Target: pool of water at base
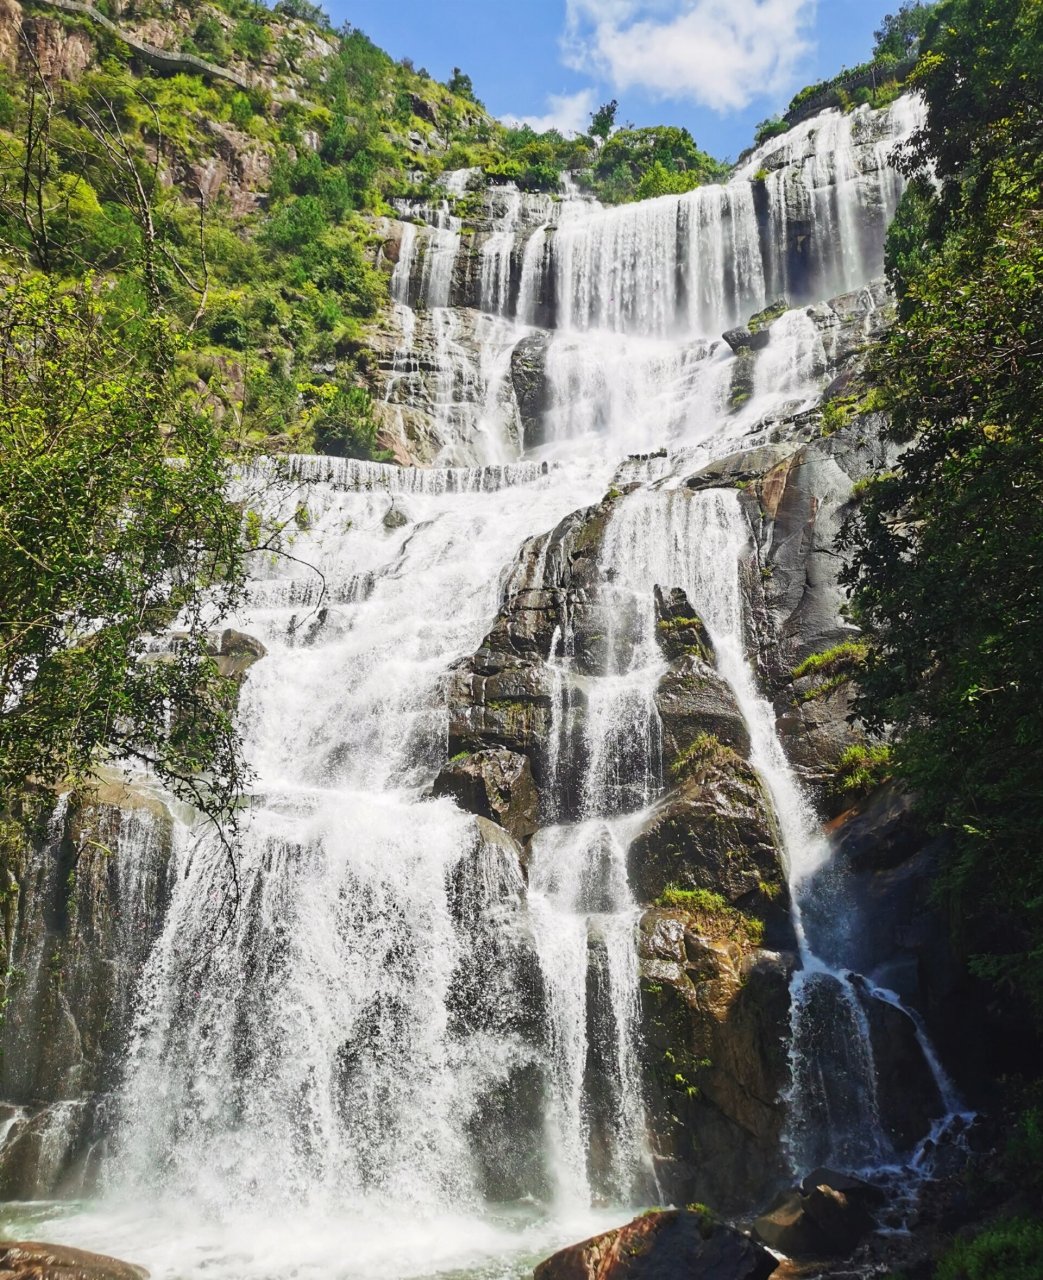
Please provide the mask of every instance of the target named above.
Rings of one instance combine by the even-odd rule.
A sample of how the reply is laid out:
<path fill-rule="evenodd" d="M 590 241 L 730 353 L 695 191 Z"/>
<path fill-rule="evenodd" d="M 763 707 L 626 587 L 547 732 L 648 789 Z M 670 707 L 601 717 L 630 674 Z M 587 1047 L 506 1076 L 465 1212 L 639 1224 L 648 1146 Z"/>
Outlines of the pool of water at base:
<path fill-rule="evenodd" d="M 147 1268 L 152 1280 L 378 1280 L 530 1280 L 535 1266 L 561 1248 L 632 1220 L 635 1209 L 601 1209 L 551 1216 L 535 1205 L 521 1204 L 491 1209 L 481 1215 L 443 1213 L 427 1215 L 404 1203 L 397 1211 L 386 1206 L 340 1215 L 303 1211 L 282 1216 L 250 1214 L 207 1217 L 196 1205 L 62 1201 L 9 1203 L 0 1207 L 0 1238 L 41 1240 L 109 1255 Z"/>

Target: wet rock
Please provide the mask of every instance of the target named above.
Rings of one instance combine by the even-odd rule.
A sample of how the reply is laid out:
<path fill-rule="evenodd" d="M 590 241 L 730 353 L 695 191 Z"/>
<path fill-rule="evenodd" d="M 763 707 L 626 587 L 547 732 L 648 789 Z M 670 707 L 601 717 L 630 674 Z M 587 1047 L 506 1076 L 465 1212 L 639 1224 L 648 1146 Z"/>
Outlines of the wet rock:
<path fill-rule="evenodd" d="M 720 894 L 731 904 L 749 904 L 781 895 L 784 879 L 778 855 L 778 840 L 770 802 L 755 771 L 731 749 L 710 742 L 705 749 L 709 758 L 693 762 L 682 777 L 680 785 L 657 804 L 629 848 L 627 860 L 629 880 L 639 901 L 654 902 L 669 885 L 684 889 L 703 889 Z"/>
<path fill-rule="evenodd" d="M 789 1016 L 789 978 L 794 963 L 791 957 L 758 951 L 738 913 L 657 908 L 644 913 L 639 934 L 641 985 L 641 1061 L 657 1179 L 664 1195 L 675 1202 L 706 1201 L 731 1212 L 748 1210 L 773 1192 L 785 1174 L 780 1147 L 784 1110 L 779 1096 L 789 1078 L 785 1046 Z"/>
<path fill-rule="evenodd" d="M 0 1242 L 0 1280 L 147 1280 L 149 1273 L 144 1268 L 109 1257 L 67 1247 L 34 1242 Z"/>
<path fill-rule="evenodd" d="M 788 1190 L 779 1194 L 766 1211 L 756 1219 L 753 1225 L 753 1235 L 770 1248 L 794 1258 L 821 1256 L 829 1252 L 815 1223 L 806 1212 L 804 1199 L 798 1191 Z"/>
<path fill-rule="evenodd" d="M 695 612 L 684 591 L 679 588 L 665 590 L 658 585 L 653 589 L 657 624 L 657 638 L 666 657 L 672 661 L 688 655 L 700 657 L 704 662 L 712 664 L 714 660 L 713 646 L 704 624 Z"/>
<path fill-rule="evenodd" d="M 498 748 L 528 756 L 535 776 L 539 780 L 551 725 L 551 690 L 546 674 L 538 663 L 496 653 L 484 648 L 450 675 L 446 691 L 449 714 L 448 750 L 454 755 Z"/>
<path fill-rule="evenodd" d="M 0 1199 L 29 1201 L 47 1198 L 57 1191 L 79 1190 L 75 1167 L 91 1125 L 91 1107 L 85 1102 L 58 1102 L 33 1111 L 16 1109 L 0 1149 Z"/>
<path fill-rule="evenodd" d="M 794 1189 L 781 1192 L 767 1211 L 755 1220 L 753 1230 L 755 1236 L 770 1247 L 793 1258 L 847 1258 L 876 1227 L 868 1206 L 870 1198 L 863 1192 L 864 1184 L 852 1179 L 858 1185 L 845 1192 L 825 1181 L 816 1184 L 805 1179 L 802 1185 L 806 1190 Z"/>
<path fill-rule="evenodd" d="M 224 677 L 239 677 L 255 663 L 267 655 L 267 649 L 260 640 L 245 633 L 228 628 L 221 635 L 217 652 L 218 669 Z"/>
<path fill-rule="evenodd" d="M 508 750 L 485 750 L 450 762 L 437 777 L 434 786 L 435 796 L 451 796 L 463 810 L 494 821 L 516 840 L 523 842 L 529 839 L 537 829 L 539 800 L 528 757 Z"/>
<path fill-rule="evenodd" d="M 766 347 L 770 340 L 770 333 L 765 329 L 755 333 L 748 325 L 741 325 L 726 331 L 723 335 L 724 340 L 736 354 L 749 350 L 760 350 Z"/>
<path fill-rule="evenodd" d="M 688 747 L 702 734 L 711 734 L 727 747 L 744 757 L 748 755 L 750 744 L 748 728 L 729 685 L 708 662 L 695 654 L 686 654 L 674 663 L 661 680 L 654 696 L 662 727 L 663 768 L 668 774 Z"/>
<path fill-rule="evenodd" d="M 393 504 L 384 515 L 382 519 L 383 528 L 392 531 L 405 527 L 409 523 L 408 516 Z"/>
<path fill-rule="evenodd" d="M 855 981 L 867 1017 L 877 1083 L 877 1093 L 881 1125 L 899 1153 L 908 1153 L 929 1133 L 932 1119 L 940 1118 L 946 1111 L 933 1074 L 921 1048 L 912 1017 L 895 1005 L 873 996 L 861 981 Z"/>
<path fill-rule="evenodd" d="M 828 1187 L 843 1194 L 855 1203 L 860 1203 L 868 1207 L 881 1207 L 887 1198 L 880 1187 L 852 1175 L 827 1168 L 818 1167 L 805 1176 L 800 1185 L 801 1194 L 808 1195 L 817 1187 Z"/>
<path fill-rule="evenodd" d="M 0 986 L 6 1005 L 0 1031 L 0 1097 L 18 1109 L 0 1160 L 0 1197 L 45 1198 L 80 1177 L 74 1170 L 86 1150 L 95 1101 L 117 1083 L 138 977 L 161 926 L 167 903 L 172 827 L 169 813 L 154 799 L 114 780 L 62 805 L 40 838 L 0 849 L 0 883 L 13 891 L 0 918 L 0 955 L 5 956 L 5 981 Z"/>
<path fill-rule="evenodd" d="M 530 450 L 546 443 L 546 428 L 545 415 L 551 407 L 551 399 L 545 378 L 545 361 L 550 339 L 548 334 L 540 332 L 524 337 L 514 348 L 511 355 L 511 381 L 523 430 L 524 447 Z"/>
<path fill-rule="evenodd" d="M 709 1215 L 687 1210 L 651 1211 L 632 1222 L 557 1253 L 535 1269 L 535 1280 L 664 1280 L 675 1277 L 690 1280 L 768 1280 L 779 1264 L 772 1255 L 735 1229 L 712 1219 Z"/>

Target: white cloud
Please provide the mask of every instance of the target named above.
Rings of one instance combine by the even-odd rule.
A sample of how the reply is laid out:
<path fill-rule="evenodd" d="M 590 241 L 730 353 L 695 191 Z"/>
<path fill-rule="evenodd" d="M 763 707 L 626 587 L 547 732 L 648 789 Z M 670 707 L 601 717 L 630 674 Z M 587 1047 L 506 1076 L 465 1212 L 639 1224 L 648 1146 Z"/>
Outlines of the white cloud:
<path fill-rule="evenodd" d="M 818 0 L 566 0 L 567 20 L 563 46 L 567 65 L 603 76 L 617 92 L 638 88 L 656 98 L 685 98 L 722 112 L 743 108 L 755 99 L 776 94 L 790 85 L 798 63 L 811 46 L 808 37 Z"/>
<path fill-rule="evenodd" d="M 547 97 L 547 113 L 537 116 L 505 117 L 505 123 L 516 126 L 527 124 L 538 133 L 554 128 L 567 135 L 586 131 L 589 125 L 589 118 L 596 105 L 596 91 L 590 87 L 571 94 L 552 94 Z"/>

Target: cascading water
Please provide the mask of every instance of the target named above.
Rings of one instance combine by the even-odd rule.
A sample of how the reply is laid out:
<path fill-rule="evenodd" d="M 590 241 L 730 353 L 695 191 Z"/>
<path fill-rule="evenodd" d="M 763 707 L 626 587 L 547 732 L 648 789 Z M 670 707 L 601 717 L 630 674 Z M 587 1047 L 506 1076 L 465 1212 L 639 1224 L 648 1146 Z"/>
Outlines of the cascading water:
<path fill-rule="evenodd" d="M 229 928 L 218 923 L 228 872 L 220 843 L 188 830 L 176 844 L 164 928 L 145 968 L 100 1204 L 53 1221 L 51 1235 L 143 1260 L 157 1277 L 211 1277 L 524 1276 L 536 1258 L 655 1198 L 637 1057 L 638 975 L 634 938 L 639 909 L 627 880 L 626 853 L 637 824 L 664 787 L 655 692 L 665 667 L 657 639 L 652 586 L 681 587 L 705 620 L 752 739 L 752 759 L 771 795 L 786 853 L 802 966 L 795 987 L 791 1143 L 797 1165 L 826 1153 L 851 1165 L 891 1155 L 875 1121 L 869 1039 L 846 971 L 820 959 L 803 907 L 826 854 L 747 659 L 740 568 L 751 548 L 735 492 L 692 493 L 677 482 L 693 465 L 761 440 L 779 406 L 813 404 L 827 374 L 829 337 L 806 310 L 777 319 L 744 399 L 734 393 L 736 359 L 716 335 L 784 292 L 794 304 L 862 288 L 881 265 L 883 229 L 901 190 L 886 151 L 918 122 L 916 102 L 905 98 L 883 113 L 826 114 L 757 151 L 729 184 L 621 209 L 499 191 L 467 285 L 456 204 L 471 175 L 452 176 L 438 207 L 409 207 L 391 285 L 400 338 L 387 372 L 386 398 L 412 432 L 422 416 L 435 469 L 403 469 L 329 458 L 292 458 L 284 465 L 284 514 L 299 517 L 292 559 L 259 566 L 243 626 L 268 647 L 244 685 L 241 721 L 256 775 L 239 846 L 240 909 Z M 601 671 L 579 674 L 567 608 L 544 659 L 550 716 L 541 828 L 526 858 L 428 787 L 445 759 L 444 679 L 450 664 L 477 649 L 513 580 L 517 550 L 613 485 L 636 488 L 616 498 L 599 557 L 609 622 Z M 827 983 L 840 988 L 832 1011 L 850 1010 L 844 1069 L 820 1051 L 821 1023 L 802 1015 Z M 525 417 L 511 379 L 522 342 L 537 348 L 542 403 Z M 530 587 L 560 589 L 548 554 Z M 583 696 L 582 731 L 571 712 Z"/>

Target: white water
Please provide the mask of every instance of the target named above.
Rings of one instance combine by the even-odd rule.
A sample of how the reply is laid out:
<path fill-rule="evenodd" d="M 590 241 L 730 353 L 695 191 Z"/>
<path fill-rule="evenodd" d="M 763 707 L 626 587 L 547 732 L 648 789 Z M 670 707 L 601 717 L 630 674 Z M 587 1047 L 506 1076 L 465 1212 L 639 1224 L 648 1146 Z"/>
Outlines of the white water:
<path fill-rule="evenodd" d="M 164 929 L 146 967 L 101 1202 L 47 1222 L 49 1236 L 143 1261 L 160 1278 L 522 1276 L 553 1247 L 581 1238 L 654 1198 L 635 1049 L 638 991 L 633 929 L 639 913 L 624 870 L 630 834 L 662 786 L 654 692 L 665 665 L 656 646 L 652 586 L 683 587 L 705 620 L 751 732 L 754 760 L 773 798 L 786 853 L 804 974 L 825 973 L 801 927 L 800 898 L 826 855 L 747 661 L 740 570 L 751 550 L 735 493 L 691 494 L 676 483 L 694 465 L 751 440 L 780 405 L 813 403 L 827 371 L 821 330 L 800 310 L 778 320 L 756 366 L 754 393 L 738 413 L 726 408 L 735 360 L 716 335 L 786 289 L 799 302 L 862 286 L 879 267 L 883 227 L 901 188 L 881 149 L 912 127 L 916 109 L 902 101 L 875 123 L 867 111 L 810 122 L 761 150 L 731 184 L 618 210 L 500 192 L 498 222 L 479 249 L 478 313 L 454 305 L 463 238 L 452 206 L 467 178 L 452 179 L 439 206 L 413 210 L 427 226 L 406 228 L 391 285 L 401 332 L 386 395 L 403 419 L 429 406 L 437 469 L 405 470 L 343 460 L 295 458 L 286 463 L 285 514 L 308 508 L 290 560 L 260 565 L 244 626 L 269 648 L 245 683 L 241 721 L 257 776 L 240 839 L 241 912 L 221 931 L 227 871 L 221 846 L 198 832 L 178 844 Z M 424 794 L 445 758 L 447 668 L 482 643 L 522 544 L 601 496 L 613 481 L 642 486 L 616 505 L 601 555 L 624 626 L 608 637 L 608 673 L 586 681 L 586 733 L 578 758 L 567 726 L 575 674 L 569 626 L 558 632 L 546 670 L 554 723 L 548 752 L 553 776 L 580 767 L 578 812 L 566 822 L 550 789 L 551 823 L 534 840 L 526 877 L 512 849 L 485 843 L 469 816 Z M 509 380 L 510 350 L 537 320 L 554 323 L 545 361 L 550 407 L 532 458 L 519 460 L 520 428 Z M 781 250 L 798 228 L 812 248 L 801 263 Z M 672 455 L 620 466 L 626 454 L 665 446 Z M 798 1018 L 793 1111 L 801 1110 L 800 1053 Z"/>

